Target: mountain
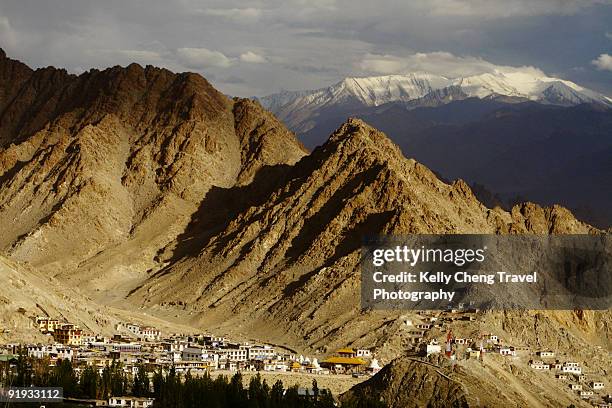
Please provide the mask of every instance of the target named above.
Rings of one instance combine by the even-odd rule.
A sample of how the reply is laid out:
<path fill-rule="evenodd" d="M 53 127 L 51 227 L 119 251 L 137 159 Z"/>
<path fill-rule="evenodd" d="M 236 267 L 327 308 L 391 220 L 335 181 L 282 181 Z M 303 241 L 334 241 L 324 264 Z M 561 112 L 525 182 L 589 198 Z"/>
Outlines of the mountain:
<path fill-rule="evenodd" d="M 513 104 L 469 99 L 450 103 L 436 108 L 421 108 L 408 111 L 397 106 L 362 116 L 365 120 L 391 135 L 405 153 L 416 158 L 448 179 L 462 178 L 471 184 L 476 183 L 497 194 L 506 203 L 502 206 L 509 208 L 518 201 L 529 200 L 548 205 L 559 203 L 570 208 L 583 219 L 604 228 L 612 226 L 612 187 L 608 181 L 612 178 L 612 137 L 612 110 L 585 105 L 564 107 L 527 103 Z"/>
<path fill-rule="evenodd" d="M 281 167 L 265 172 L 249 186 L 217 190 L 202 203 L 201 214 L 218 203 L 225 203 L 224 213 L 215 214 L 218 219 L 197 217 L 162 261 L 168 265 L 131 294 L 139 306 L 162 310 L 173 309 L 177 304 L 194 319 L 195 324 L 205 323 L 220 326 L 225 330 L 237 330 L 285 340 L 288 344 L 304 344 L 313 349 L 343 345 L 349 339 L 371 342 L 385 331 L 392 331 L 380 320 L 392 322 L 384 313 L 362 311 L 355 293 L 359 289 L 360 251 L 363 236 L 375 233 L 395 234 L 420 233 L 595 233 L 593 228 L 576 220 L 566 209 L 555 207 L 545 209 L 531 204 L 518 205 L 509 212 L 483 207 L 463 181 L 445 184 L 423 165 L 403 157 L 401 151 L 383 134 L 357 119 L 351 119 L 341 126 L 326 143 L 291 167 Z M 200 249 L 194 252 L 182 250 L 183 241 L 187 245 L 197 242 Z"/>
<path fill-rule="evenodd" d="M 472 97 L 483 99 L 498 99 L 522 101 L 528 100 L 546 104 L 570 106 L 586 103 L 591 103 L 612 106 L 612 99 L 606 96 L 580 86 L 570 81 L 549 77 L 536 72 L 506 71 L 496 71 L 466 77 L 450 78 L 428 73 L 418 72 L 401 75 L 395 75 L 355 78 L 349 77 L 329 87 L 311 91 L 283 92 L 260 98 L 262 105 L 272 111 L 292 129 L 301 134 L 311 130 L 321 117 L 329 115 L 328 111 L 334 112 L 349 110 L 354 116 L 360 108 L 375 107 L 393 102 L 409 103 L 411 107 L 439 105 L 450 101 Z"/>
<path fill-rule="evenodd" d="M 457 408 L 470 408 L 471 399 L 461 383 L 452 379 L 453 371 L 448 362 L 441 358 L 432 362 L 418 360 L 405 357 L 401 357 L 389 364 L 373 377 L 355 386 L 340 397 L 344 401 L 359 400 L 384 401 L 389 408 L 418 407 L 444 408 L 448 407 Z M 492 402 L 496 402 L 493 406 L 503 405 L 503 401 L 487 401 L 486 407 Z M 478 394 L 482 396 L 482 389 Z"/>
<path fill-rule="evenodd" d="M 519 201 L 529 200 L 546 205 L 559 203 L 570 208 L 587 221 L 603 228 L 612 226 L 612 189 L 607 181 L 611 177 L 609 155 L 612 144 L 612 105 L 609 98 L 566 81 L 523 74 L 499 72 L 451 80 L 428 74 L 347 79 L 327 89 L 298 94 L 292 99 L 285 95 L 282 101 L 273 97 L 262 99 L 300 138 L 310 148 L 325 142 L 327 136 L 350 116 L 360 117 L 389 135 L 402 149 L 404 154 L 422 162 L 446 179 L 462 178 L 471 185 L 477 184 L 499 196 L 507 209 Z"/>
<path fill-rule="evenodd" d="M 515 363 L 491 358 L 484 365 L 475 359 L 470 359 L 454 363 L 443 357 L 432 355 L 427 359 L 402 356 L 392 361 L 374 376 L 365 381 L 354 386 L 339 398 L 344 402 L 368 400 L 375 407 L 374 402 L 383 401 L 388 408 L 432 408 L 505 407 L 524 406 L 542 408 L 550 406 L 567 407 L 571 406 L 590 407 L 589 402 L 576 400 L 566 383 L 561 388 L 545 376 L 538 376 L 532 369 L 526 369 Z M 541 400 L 540 395 L 550 395 L 550 400 Z"/>
<path fill-rule="evenodd" d="M 363 237 L 371 234 L 444 233 L 579 234 L 599 232 L 576 219 L 563 207 L 544 208 L 528 203 L 515 206 L 510 212 L 487 208 L 478 201 L 464 182 L 444 183 L 424 166 L 413 160 L 404 158 L 399 148 L 383 134 L 358 119 L 349 119 L 326 142 L 296 164 L 265 171 L 248 186 L 217 190 L 206 199 L 183 236 L 159 258 L 166 265 L 127 297 L 135 306 L 157 314 L 189 316 L 191 325 L 210 327 L 213 331 L 237 335 L 241 333 L 275 344 L 283 344 L 321 357 L 342 346 L 375 348 L 378 359 L 388 362 L 403 354 L 410 343 L 410 332 L 403 322 L 411 312 L 362 310 L 360 306 L 360 249 Z M 502 375 L 508 376 L 503 365 L 492 361 L 485 369 L 472 364 L 472 369 L 455 376 L 457 383 L 449 388 L 445 379 L 432 383 L 432 372 L 419 370 L 413 365 L 399 371 L 397 383 L 384 376 L 382 396 L 396 395 L 398 402 L 393 407 L 403 407 L 406 400 L 420 401 L 441 399 L 441 407 L 447 401 L 464 401 L 464 386 L 469 388 L 471 405 L 482 398 L 496 406 L 515 406 L 517 400 L 545 405 L 540 396 L 545 395 L 557 405 L 574 400 L 570 392 L 539 383 L 528 376 L 509 385 Z M 591 312 L 578 318 L 573 311 L 551 312 L 493 312 L 460 329 L 465 336 L 473 336 L 485 327 L 495 330 L 510 344 L 525 344 L 535 348 L 549 347 L 577 358 L 588 358 L 599 346 L 609 348 L 610 317 L 608 312 Z M 602 359 L 589 359 L 593 372 L 602 373 L 610 359 L 601 353 Z M 219 203 L 225 203 L 223 211 L 204 217 Z M 417 399 L 409 390 L 415 387 L 425 393 Z"/>
<path fill-rule="evenodd" d="M 561 206 L 542 207 L 532 203 L 520 203 L 508 210 L 486 208 L 461 179 L 447 184 L 424 165 L 406 157 L 386 135 L 361 120 L 351 118 L 340 125 L 322 146 L 309 153 L 285 126 L 256 101 L 226 98 L 199 75 L 136 65 L 89 71 L 77 76 L 52 68 L 33 70 L 0 54 L 0 222 L 4 229 L 0 239 L 0 272 L 9 282 L 0 291 L 3 321 L 19 326 L 21 336 L 28 318 L 45 310 L 79 322 L 86 330 L 111 331 L 113 322 L 136 320 L 182 332 L 208 331 L 240 340 L 272 343 L 322 358 L 343 346 L 372 348 L 383 364 L 404 356 L 411 340 L 405 321 L 418 316 L 411 312 L 361 310 L 359 302 L 360 278 L 360 249 L 363 236 L 381 233 L 599 234 L 603 232 L 577 219 Z M 609 311 L 570 311 L 480 312 L 477 321 L 448 326 L 472 336 L 489 327 L 509 342 L 540 349 L 547 347 L 588 363 L 588 369 L 609 383 L 609 354 L 612 325 Z M 517 397 L 530 385 L 531 401 L 562 406 L 572 398 L 564 388 L 543 388 L 530 377 L 513 377 L 513 370 L 500 365 L 456 378 L 473 395 L 481 384 L 486 390 L 507 387 L 507 393 L 495 393 L 499 406 L 516 406 Z M 409 365 L 397 375 L 428 379 L 430 374 Z M 447 393 L 429 387 L 433 394 L 463 400 L 458 386 Z M 444 334 L 432 330 L 429 336 L 436 339 Z"/>
<path fill-rule="evenodd" d="M 294 163 L 306 154 L 306 150 L 272 115 L 250 100 L 230 100 L 216 90 L 201 76 L 189 73 L 175 74 L 167 70 L 133 64 L 125 68 L 115 67 L 102 71 L 92 70 L 78 76 L 53 68 L 33 70 L 1 53 L 0 65 L 0 217 L 4 223 L 0 247 L 15 260 L 26 261 L 43 271 L 84 282 L 98 289 L 114 287 L 119 297 L 126 281 L 140 281 L 155 264 L 156 253 L 174 239 L 184 228 L 206 193 L 214 186 L 228 187 L 248 183 L 262 167 Z"/>

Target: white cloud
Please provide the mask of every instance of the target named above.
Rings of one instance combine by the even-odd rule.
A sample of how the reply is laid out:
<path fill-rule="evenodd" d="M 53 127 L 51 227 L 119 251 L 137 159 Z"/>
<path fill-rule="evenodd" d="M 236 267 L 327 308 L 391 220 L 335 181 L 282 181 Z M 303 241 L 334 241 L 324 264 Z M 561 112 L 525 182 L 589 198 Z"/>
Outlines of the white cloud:
<path fill-rule="evenodd" d="M 468 56 L 456 56 L 450 52 L 441 52 L 423 53 L 417 53 L 405 56 L 367 54 L 357 66 L 367 74 L 399 74 L 409 72 L 424 71 L 444 76 L 451 78 L 482 74 L 482 73 L 499 71 L 506 72 L 529 72 L 539 76 L 545 74 L 537 68 L 527 66 L 519 67 L 514 67 L 497 65 L 478 57 Z"/>
<path fill-rule="evenodd" d="M 594 59 L 591 63 L 596 66 L 597 70 L 605 70 L 612 71 L 612 55 L 606 54 L 601 54 L 598 58 Z"/>
<path fill-rule="evenodd" d="M 605 71 L 597 71 L 585 54 L 594 58 L 603 52 L 611 53 L 600 43 L 612 35 L 612 28 L 602 24 L 610 9 L 597 5 L 591 0 L 414 0 L 407 1 L 385 0 L 378 2 L 356 0 L 149 0 L 144 8 L 141 1 L 118 1 L 114 7 L 104 7 L 103 2 L 88 2 L 69 0 L 42 1 L 37 3 L 37 13 L 32 13 L 24 0 L 0 0 L 0 44 L 10 56 L 36 67 L 51 65 L 66 67 L 101 68 L 133 61 L 165 67 L 174 71 L 197 71 L 220 78 L 244 78 L 245 84 L 216 82 L 224 92 L 243 95 L 272 93 L 282 87 L 289 89 L 309 89 L 321 87 L 345 77 L 364 73 L 360 66 L 374 72 L 391 72 L 414 69 L 442 71 L 449 76 L 495 68 L 476 58 L 462 57 L 469 68 L 461 68 L 431 50 L 449 50 L 456 56 L 480 56 L 513 65 L 539 65 L 576 81 L 585 81 L 610 93 L 612 89 Z M 246 63 L 248 50 L 264 57 L 268 63 Z M 572 27 L 572 48 L 557 40 L 566 34 L 567 27 Z M 418 51 L 428 52 L 422 59 L 405 57 Z M 583 74 L 568 70 L 579 65 L 588 65 Z M 176 50 L 182 47 L 206 47 L 206 50 L 190 49 Z M 553 58 L 562 52 L 564 59 Z M 443 67 L 434 66 L 438 60 Z M 564 15 L 562 21 L 555 16 Z"/>
<path fill-rule="evenodd" d="M 224 9 L 220 8 L 213 9 L 211 8 L 199 10 L 201 13 L 208 16 L 225 18 L 231 20 L 238 22 L 249 22 L 258 21 L 262 14 L 262 10 L 255 8 L 228 8 Z"/>
<path fill-rule="evenodd" d="M 610 0 L 419 0 L 418 4 L 422 9 L 429 10 L 430 14 L 442 16 L 478 17 L 489 18 L 500 18 L 534 16 L 547 15 L 573 15 L 587 8 L 597 4 L 610 4 Z"/>
<path fill-rule="evenodd" d="M 176 50 L 176 54 L 181 64 L 188 68 L 195 69 L 199 69 L 213 67 L 228 67 L 233 63 L 230 59 L 222 53 L 218 51 L 211 50 L 204 48 L 180 48 Z"/>
<path fill-rule="evenodd" d="M 7 46 L 12 48 L 17 46 L 17 36 L 10 23 L 7 17 L 0 16 L 0 38 L 2 38 L 2 42 Z"/>
<path fill-rule="evenodd" d="M 158 52 L 154 51 L 142 50 L 126 49 L 124 50 L 118 50 L 118 53 L 130 58 L 137 60 L 155 61 L 160 59 L 161 55 Z"/>
<path fill-rule="evenodd" d="M 265 57 L 261 55 L 251 51 L 247 51 L 247 52 L 241 54 L 239 58 L 241 61 L 251 63 L 263 63 L 267 62 L 266 58 Z"/>

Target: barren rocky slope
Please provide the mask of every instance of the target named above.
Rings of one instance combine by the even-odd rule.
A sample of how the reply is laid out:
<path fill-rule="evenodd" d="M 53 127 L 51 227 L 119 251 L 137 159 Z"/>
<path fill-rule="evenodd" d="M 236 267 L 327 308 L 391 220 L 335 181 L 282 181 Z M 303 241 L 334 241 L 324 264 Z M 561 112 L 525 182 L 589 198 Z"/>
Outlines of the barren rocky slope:
<path fill-rule="evenodd" d="M 132 64 L 126 68 L 116 67 L 102 71 L 92 70 L 77 77 L 53 68 L 32 70 L 0 53 L 0 215 L 3 225 L 0 247 L 14 259 L 29 262 L 43 271 L 88 283 L 99 290 L 143 279 L 147 270 L 156 267 L 155 254 L 183 231 L 192 214 L 211 187 L 229 187 L 249 182 L 260 167 L 293 163 L 305 154 L 303 147 L 274 117 L 249 100 L 230 100 L 210 86 L 204 78 L 195 74 L 175 74 L 163 69 Z"/>
<path fill-rule="evenodd" d="M 343 394 L 342 399 L 348 399 L 354 397 L 361 399 L 369 398 L 378 401 L 384 401 L 389 408 L 418 407 L 445 408 L 443 407 L 461 408 L 470 406 L 468 401 L 469 395 L 461 384 L 452 378 L 452 367 L 443 359 L 431 362 L 423 362 L 406 358 L 399 358 L 383 368 L 377 375 L 366 381 L 353 387 L 349 392 Z"/>
<path fill-rule="evenodd" d="M 550 375 L 542 374 L 498 356 L 488 356 L 485 365 L 474 359 L 452 362 L 442 356 L 432 356 L 428 359 L 422 360 L 406 357 L 399 357 L 387 365 L 375 376 L 357 385 L 341 396 L 344 401 L 353 398 L 384 401 L 387 407 L 392 408 L 413 407 L 417 408 L 450 407 L 460 408 L 475 407 L 520 407 L 541 408 L 566 407 L 570 406 L 587 408 L 592 406 L 589 402 L 578 399 L 565 383 L 561 383 Z"/>
<path fill-rule="evenodd" d="M 0 278 L 3 284 L 0 294 L 0 342 L 52 342 L 52 336 L 42 335 L 35 326 L 34 316 L 49 316 L 67 322 L 78 324 L 89 332 L 110 335 L 114 334 L 114 326 L 121 321 L 136 321 L 157 326 L 161 329 L 176 332 L 189 329 L 174 322 L 165 321 L 137 312 L 101 305 L 78 288 L 68 286 L 61 280 L 45 275 L 28 265 L 0 256 Z"/>
<path fill-rule="evenodd" d="M 438 180 L 432 172 L 413 160 L 405 159 L 397 147 L 382 134 L 359 120 L 349 120 L 322 146 L 291 168 L 273 168 L 275 182 L 271 186 L 269 174 L 248 186 L 217 191 L 214 199 L 229 204 L 215 229 L 195 224 L 190 227 L 200 233 L 188 238 L 200 242 L 201 251 L 174 260 L 131 295 L 134 300 L 152 308 L 181 309 L 195 316 L 194 323 L 205 322 L 287 341 L 291 344 L 302 343 L 313 349 L 340 346 L 349 341 L 357 341 L 371 345 L 395 332 L 398 317 L 391 313 L 365 312 L 359 308 L 359 249 L 364 235 L 380 232 L 393 234 L 412 233 L 587 233 L 597 231 L 578 221 L 562 207 L 541 208 L 533 204 L 517 205 L 510 213 L 485 207 L 475 199 L 469 188 L 459 180 L 450 186 Z M 174 253 L 182 254 L 180 238 Z"/>

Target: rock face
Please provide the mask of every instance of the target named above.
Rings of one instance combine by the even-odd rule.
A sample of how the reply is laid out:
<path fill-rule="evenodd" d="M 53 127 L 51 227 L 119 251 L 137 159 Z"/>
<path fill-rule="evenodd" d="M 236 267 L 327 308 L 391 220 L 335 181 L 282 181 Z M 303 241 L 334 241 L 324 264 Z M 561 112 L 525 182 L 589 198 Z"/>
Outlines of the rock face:
<path fill-rule="evenodd" d="M 155 265 L 154 255 L 182 231 L 200 202 L 213 186 L 229 187 L 247 182 L 262 167 L 294 163 L 307 153 L 300 143 L 272 116 L 255 103 L 247 100 L 230 100 L 216 90 L 201 76 L 194 74 L 174 74 L 166 70 L 133 64 L 125 68 L 115 67 L 102 71 L 92 70 L 79 76 L 70 75 L 62 70 L 47 68 L 34 71 L 2 54 L 0 65 L 0 214 L 4 226 L 0 246 L 15 259 L 27 261 L 44 270 L 69 276 L 78 268 L 82 279 L 107 271 L 119 282 L 136 277 Z"/>
<path fill-rule="evenodd" d="M 547 205 L 560 204 L 570 209 L 580 219 L 604 229 L 612 226 L 612 188 L 609 181 L 612 177 L 612 138 L 612 100 L 584 89 L 575 84 L 553 78 L 508 75 L 498 72 L 453 80 L 425 73 L 363 78 L 348 78 L 330 87 L 312 91 L 286 92 L 261 98 L 262 103 L 285 123 L 309 149 L 321 145 L 349 116 L 356 116 L 385 133 L 403 150 L 404 154 L 417 160 L 448 180 L 460 178 L 472 185 L 476 183 L 499 195 L 507 209 L 519 201 L 532 201 Z"/>
<path fill-rule="evenodd" d="M 270 336 L 283 338 L 293 344 L 305 340 L 312 349 L 341 344 L 349 339 L 376 339 L 392 329 L 380 320 L 392 324 L 392 314 L 381 315 L 360 311 L 359 298 L 360 280 L 359 253 L 362 237 L 368 234 L 445 233 L 588 233 L 596 230 L 574 219 L 570 212 L 560 207 L 544 208 L 528 203 L 516 207 L 510 212 L 487 208 L 477 201 L 467 185 L 461 181 L 449 185 L 438 180 L 432 172 L 417 162 L 404 158 L 398 148 L 383 134 L 357 119 L 351 119 L 335 132 L 327 143 L 292 167 L 272 169 L 274 176 L 256 177 L 250 186 L 219 190 L 210 203 L 202 202 L 204 208 L 217 202 L 228 203 L 227 208 L 215 230 L 205 221 L 197 221 L 190 228 L 201 233 L 180 238 L 174 253 L 181 255 L 131 295 L 136 299 L 145 299 L 146 306 L 178 304 L 204 321 Z M 181 238 L 188 244 L 196 240 L 201 248 L 195 253 L 181 250 Z M 270 323 L 264 328 L 259 324 L 262 320 Z"/>

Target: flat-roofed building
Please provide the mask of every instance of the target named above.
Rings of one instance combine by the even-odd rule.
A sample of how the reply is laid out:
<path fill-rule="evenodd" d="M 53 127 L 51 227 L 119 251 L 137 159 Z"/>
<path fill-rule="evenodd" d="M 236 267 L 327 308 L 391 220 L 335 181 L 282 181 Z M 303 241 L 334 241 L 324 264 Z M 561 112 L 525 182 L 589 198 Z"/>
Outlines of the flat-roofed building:
<path fill-rule="evenodd" d="M 59 343 L 67 345 L 82 345 L 82 330 L 77 326 L 73 324 L 64 324 L 60 327 L 55 329 L 53 333 L 53 338 Z"/>

